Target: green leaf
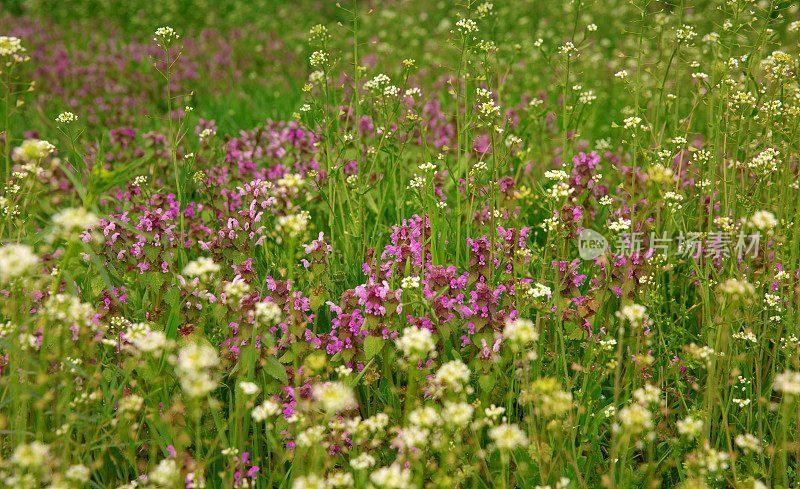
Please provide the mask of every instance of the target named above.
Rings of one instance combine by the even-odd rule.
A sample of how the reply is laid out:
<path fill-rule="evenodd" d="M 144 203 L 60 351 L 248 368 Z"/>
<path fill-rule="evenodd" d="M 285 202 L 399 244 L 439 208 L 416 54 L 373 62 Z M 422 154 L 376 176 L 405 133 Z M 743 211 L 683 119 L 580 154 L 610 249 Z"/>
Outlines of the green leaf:
<path fill-rule="evenodd" d="M 287 351 L 286 353 L 279 358 L 280 363 L 286 364 L 291 363 L 297 358 L 295 354 L 291 351 Z"/>
<path fill-rule="evenodd" d="M 288 384 L 288 377 L 286 373 L 285 368 L 275 357 L 270 356 L 266 358 L 264 366 L 264 370 L 271 376 L 283 384 Z"/>
<path fill-rule="evenodd" d="M 491 375 L 482 375 L 479 379 L 479 385 L 482 391 L 482 392 L 489 393 L 494 388 L 496 381 L 495 377 Z"/>
<path fill-rule="evenodd" d="M 386 341 L 382 338 L 377 336 L 368 336 L 364 343 L 364 353 L 366 358 L 370 359 L 379 353 L 382 349 Z"/>

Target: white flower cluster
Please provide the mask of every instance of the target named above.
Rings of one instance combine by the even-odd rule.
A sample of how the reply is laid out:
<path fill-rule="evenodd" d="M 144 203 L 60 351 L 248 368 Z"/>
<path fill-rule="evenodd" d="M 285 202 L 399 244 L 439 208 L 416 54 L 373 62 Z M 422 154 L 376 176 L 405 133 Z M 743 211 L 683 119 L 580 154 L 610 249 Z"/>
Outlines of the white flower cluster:
<path fill-rule="evenodd" d="M 35 139 L 27 139 L 19 146 L 12 151 L 12 158 L 15 162 L 26 163 L 36 163 L 53 153 L 55 151 L 55 147 L 47 141 Z"/>
<path fill-rule="evenodd" d="M 524 431 L 515 424 L 504 423 L 491 428 L 488 432 L 490 439 L 494 442 L 494 446 L 501 450 L 512 450 L 518 447 L 524 447 L 528 445 L 528 439 Z"/>
<path fill-rule="evenodd" d="M 328 55 L 323 51 L 319 50 L 312 53 L 309 58 L 309 62 L 311 66 L 316 68 L 323 67 L 327 63 L 328 59 Z"/>
<path fill-rule="evenodd" d="M 641 118 L 635 116 L 631 116 L 624 119 L 623 123 L 623 127 L 627 130 L 636 130 L 641 122 Z"/>
<path fill-rule="evenodd" d="M 544 284 L 539 283 L 535 283 L 528 291 L 528 295 L 534 298 L 539 298 L 548 297 L 552 295 L 552 289 Z"/>
<path fill-rule="evenodd" d="M 468 366 L 459 360 L 453 360 L 442 364 L 434 377 L 434 383 L 444 387 L 449 387 L 455 392 L 460 392 L 469 381 L 470 373 Z"/>
<path fill-rule="evenodd" d="M 476 22 L 470 19 L 465 18 L 460 20 L 456 22 L 456 27 L 459 32 L 463 35 L 473 34 L 479 30 Z"/>
<path fill-rule="evenodd" d="M 180 39 L 180 35 L 171 27 L 166 26 L 157 28 L 155 32 L 154 40 L 156 44 L 165 49 L 167 49 L 176 41 Z"/>
<path fill-rule="evenodd" d="M 369 80 L 364 83 L 364 89 L 378 93 L 382 93 L 384 88 L 385 87 L 390 85 L 391 81 L 390 77 L 386 75 L 381 73 Z"/>
<path fill-rule="evenodd" d="M 677 421 L 676 426 L 679 434 L 688 438 L 692 439 L 699 435 L 703 428 L 704 424 L 703 420 L 692 416 L 687 416 L 683 419 Z"/>
<path fill-rule="evenodd" d="M 615 221 L 612 222 L 607 225 L 608 229 L 614 232 L 621 232 L 629 230 L 631 226 L 631 220 L 620 217 Z"/>
<path fill-rule="evenodd" d="M 800 372 L 787 370 L 776 375 L 773 382 L 773 389 L 779 392 L 796 396 L 800 394 Z"/>
<path fill-rule="evenodd" d="M 15 244 L 0 246 L 0 283 L 5 283 L 24 274 L 39 263 L 39 257 L 35 254 L 30 246 Z"/>
<path fill-rule="evenodd" d="M 410 276 L 408 277 L 404 277 L 401 281 L 401 287 L 404 289 L 414 289 L 420 286 L 420 276 Z"/>
<path fill-rule="evenodd" d="M 29 60 L 29 56 L 25 55 L 26 49 L 22 46 L 20 38 L 10 36 L 0 36 L 0 57 L 6 58 L 10 58 L 12 62 L 22 63 Z"/>
<path fill-rule="evenodd" d="M 278 415 L 281 411 L 281 405 L 271 399 L 267 399 L 253 409 L 251 415 L 254 421 L 258 422 L 262 422 L 271 417 Z"/>
<path fill-rule="evenodd" d="M 205 344 L 189 343 L 180 349 L 178 353 L 176 369 L 182 387 L 185 393 L 191 397 L 201 397 L 209 393 L 215 388 L 217 384 L 212 375 L 211 369 L 219 364 L 219 358 L 215 349 L 209 345 Z"/>
<path fill-rule="evenodd" d="M 762 231 L 769 231 L 776 226 L 777 226 L 778 222 L 774 215 L 770 212 L 765 210 L 761 210 L 756 212 L 746 221 L 749 225 Z"/>
<path fill-rule="evenodd" d="M 720 291 L 735 298 L 741 298 L 754 295 L 755 289 L 752 284 L 746 281 L 733 278 L 729 278 L 718 286 Z"/>
<path fill-rule="evenodd" d="M 343 383 L 339 382 L 330 382 L 323 384 L 318 384 L 313 387 L 313 395 L 315 399 L 319 401 L 323 410 L 330 413 L 337 412 L 356 407 L 356 401 L 352 389 Z"/>
<path fill-rule="evenodd" d="M 63 112 L 57 116 L 55 120 L 62 124 L 69 124 L 78 120 L 78 117 L 74 113 L 70 112 Z"/>
<path fill-rule="evenodd" d="M 73 237 L 78 233 L 84 230 L 93 228 L 98 225 L 99 219 L 95 214 L 81 207 L 65 209 L 54 215 L 52 219 L 53 223 L 58 226 L 60 234 L 65 237 Z"/>
<path fill-rule="evenodd" d="M 567 183 L 568 182 L 559 181 L 545 191 L 547 198 L 551 200 L 557 200 L 571 196 L 574 192 L 576 190 Z"/>
<path fill-rule="evenodd" d="M 183 274 L 189 277 L 204 277 L 219 272 L 221 268 L 219 264 L 215 263 L 211 258 L 205 257 L 200 257 L 195 260 L 190 262 L 184 267 Z"/>
<path fill-rule="evenodd" d="M 205 144 L 209 142 L 211 138 L 213 138 L 216 134 L 216 128 L 206 128 L 201 131 L 198 136 L 199 140 L 201 144 Z"/>
<path fill-rule="evenodd" d="M 631 304 L 625 306 L 615 314 L 621 320 L 627 320 L 634 327 L 641 327 L 644 321 L 647 317 L 647 310 L 644 306 L 637 304 Z"/>
<path fill-rule="evenodd" d="M 301 213 L 282 216 L 279 217 L 276 225 L 276 229 L 279 233 L 277 240 L 280 244 L 283 240 L 282 233 L 287 233 L 289 237 L 296 238 L 303 234 L 307 228 L 310 215 L 307 211 L 301 211 Z"/>
<path fill-rule="evenodd" d="M 781 163 L 780 154 L 775 148 L 767 148 L 752 159 L 746 166 L 752 170 L 764 173 L 777 171 L 778 167 Z"/>
<path fill-rule="evenodd" d="M 534 324 L 530 319 L 518 318 L 518 319 L 507 321 L 502 334 L 511 342 L 516 345 L 526 345 L 537 340 L 539 336 Z"/>
<path fill-rule="evenodd" d="M 680 43 L 690 43 L 697 35 L 696 31 L 695 31 L 693 26 L 688 25 L 684 25 L 676 30 L 676 40 Z"/>
<path fill-rule="evenodd" d="M 561 181 L 565 181 L 569 179 L 569 175 L 563 170 L 547 170 L 544 175 L 546 179 Z"/>
<path fill-rule="evenodd" d="M 404 356 L 414 361 L 426 359 L 427 357 L 435 352 L 435 343 L 433 334 L 430 330 L 413 326 L 408 326 L 403 330 L 403 335 L 396 340 L 396 344 L 399 349 L 403 351 Z"/>
<path fill-rule="evenodd" d="M 282 310 L 278 305 L 271 301 L 263 301 L 255 304 L 254 313 L 256 321 L 265 324 L 278 324 L 282 318 Z"/>
<path fill-rule="evenodd" d="M 165 333 L 162 331 L 155 331 L 151 330 L 144 334 L 135 336 L 130 339 L 131 343 L 138 351 L 143 352 L 153 353 L 162 351 L 170 343 L 167 339 Z"/>

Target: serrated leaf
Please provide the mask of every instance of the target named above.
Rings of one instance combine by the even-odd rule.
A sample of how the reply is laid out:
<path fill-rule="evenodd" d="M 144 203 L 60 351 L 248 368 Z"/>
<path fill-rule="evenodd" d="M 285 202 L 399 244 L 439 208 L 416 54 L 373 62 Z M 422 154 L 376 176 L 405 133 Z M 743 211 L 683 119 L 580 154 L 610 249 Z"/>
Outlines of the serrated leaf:
<path fill-rule="evenodd" d="M 386 341 L 382 338 L 377 336 L 369 336 L 365 339 L 364 346 L 364 353 L 366 358 L 370 359 L 379 353 L 382 349 Z"/>
<path fill-rule="evenodd" d="M 479 381 L 479 385 L 483 393 L 489 393 L 494 387 L 496 383 L 496 378 L 492 375 L 487 375 L 489 374 L 480 376 Z"/>
<path fill-rule="evenodd" d="M 296 357 L 296 355 L 290 351 L 287 351 L 284 355 L 279 358 L 279 362 L 285 364 L 293 362 Z"/>
<path fill-rule="evenodd" d="M 150 262 L 154 262 L 159 256 L 161 252 L 161 248 L 150 245 L 144 245 L 144 253 L 147 258 Z M 157 263 L 152 263 L 153 266 L 160 265 L 160 263 L 156 264 Z"/>

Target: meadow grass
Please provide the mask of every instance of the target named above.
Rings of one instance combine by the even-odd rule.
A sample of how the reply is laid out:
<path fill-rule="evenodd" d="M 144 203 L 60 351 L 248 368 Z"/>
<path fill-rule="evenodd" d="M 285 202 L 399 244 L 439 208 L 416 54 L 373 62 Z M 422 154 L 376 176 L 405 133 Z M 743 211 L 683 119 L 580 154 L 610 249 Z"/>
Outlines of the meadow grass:
<path fill-rule="evenodd" d="M 800 486 L 800 220 L 800 84 L 800 5 L 791 1 L 719 0 L 376 2 L 109 1 L 9 1 L 0 17 L 0 121 L 2 131 L 0 214 L 0 488 L 376 488 L 786 488 Z"/>

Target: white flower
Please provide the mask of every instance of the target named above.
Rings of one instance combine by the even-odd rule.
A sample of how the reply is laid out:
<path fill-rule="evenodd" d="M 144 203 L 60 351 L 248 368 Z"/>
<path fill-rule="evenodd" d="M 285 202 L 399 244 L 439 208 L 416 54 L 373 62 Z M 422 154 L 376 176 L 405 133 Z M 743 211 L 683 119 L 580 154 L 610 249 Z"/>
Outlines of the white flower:
<path fill-rule="evenodd" d="M 212 137 L 216 135 L 216 128 L 206 128 L 201 131 L 198 136 L 200 142 L 203 143 L 207 143 Z"/>
<path fill-rule="evenodd" d="M 55 151 L 55 147 L 47 141 L 35 139 L 27 139 L 19 146 L 12 151 L 12 158 L 15 162 L 26 163 L 36 163 L 47 156 L 51 154 Z"/>
<path fill-rule="evenodd" d="M 678 420 L 676 424 L 679 434 L 680 434 L 689 438 L 694 438 L 701 432 L 704 425 L 704 422 L 700 419 L 695 418 L 691 416 L 686 416 L 683 420 Z"/>
<path fill-rule="evenodd" d="M 30 443 L 17 446 L 10 459 L 12 463 L 20 467 L 24 467 L 43 466 L 49 456 L 48 446 L 38 441 L 34 441 Z"/>
<path fill-rule="evenodd" d="M 383 429 L 387 426 L 389 422 L 389 418 L 387 414 L 383 413 L 378 413 L 367 419 L 362 422 L 362 426 L 363 426 L 370 431 L 375 432 Z"/>
<path fill-rule="evenodd" d="M 362 470 L 374 466 L 376 462 L 375 458 L 367 453 L 362 453 L 362 454 L 354 458 L 350 461 L 350 465 L 357 470 Z"/>
<path fill-rule="evenodd" d="M 470 374 L 469 368 L 461 360 L 452 360 L 442 365 L 439 369 L 434 377 L 434 381 L 438 384 L 451 386 L 455 392 L 460 391 L 469 380 Z"/>
<path fill-rule="evenodd" d="M 396 438 L 393 440 L 393 444 L 404 449 L 417 448 L 423 448 L 428 443 L 428 439 L 430 435 L 430 430 L 423 428 L 419 428 L 415 426 L 409 426 L 403 428 L 398 434 Z"/>
<path fill-rule="evenodd" d="M 549 170 L 545 172 L 544 176 L 549 179 L 554 180 L 560 181 L 564 181 L 569 179 L 569 175 L 563 170 Z"/>
<path fill-rule="evenodd" d="M 21 44 L 21 40 L 19 38 L 11 36 L 0 36 L 0 57 L 9 58 L 15 62 L 22 62 L 26 61 L 30 58 L 25 54 L 26 50 Z"/>
<path fill-rule="evenodd" d="M 634 398 L 640 403 L 644 405 L 653 404 L 658 402 L 662 392 L 660 388 L 657 387 L 650 384 L 645 384 L 644 387 L 636 389 L 633 393 Z"/>
<path fill-rule="evenodd" d="M 640 327 L 645 319 L 647 318 L 647 310 L 644 306 L 637 304 L 631 304 L 625 306 L 615 314 L 620 320 L 627 320 L 635 327 Z"/>
<path fill-rule="evenodd" d="M 310 216 L 308 212 L 304 211 L 297 214 L 282 216 L 279 217 L 276 225 L 276 230 L 280 232 L 285 232 L 292 238 L 296 238 L 306 231 Z M 277 242 L 282 243 L 282 237 L 278 236 Z"/>
<path fill-rule="evenodd" d="M 435 351 L 435 344 L 432 332 L 427 329 L 414 326 L 407 326 L 403 332 L 403 336 L 396 340 L 397 347 L 402 350 L 405 356 L 413 360 L 418 360 L 426 358 Z"/>
<path fill-rule="evenodd" d="M 314 386 L 313 391 L 314 398 L 321 402 L 323 410 L 329 412 L 338 412 L 343 410 L 352 408 L 356 406 L 356 401 L 352 389 L 340 382 L 330 382 L 325 384 L 318 384 Z"/>
<path fill-rule="evenodd" d="M 448 423 L 457 426 L 466 426 L 467 424 L 472 418 L 474 412 L 474 408 L 471 404 L 464 402 L 445 402 L 443 411 L 442 412 L 442 418 Z"/>
<path fill-rule="evenodd" d="M 137 412 L 143 407 L 144 401 L 142 397 L 134 394 L 132 394 L 120 399 L 118 408 L 120 412 Z"/>
<path fill-rule="evenodd" d="M 348 472 L 338 472 L 328 476 L 326 481 L 329 486 L 334 488 L 339 487 L 352 487 L 354 484 L 354 478 L 352 474 Z"/>
<path fill-rule="evenodd" d="M 751 226 L 763 231 L 767 231 L 772 229 L 778 224 L 777 220 L 774 215 L 770 212 L 765 210 L 761 210 L 755 212 L 752 217 L 749 218 L 748 222 Z"/>
<path fill-rule="evenodd" d="M 484 414 L 489 418 L 495 419 L 500 416 L 505 412 L 505 408 L 501 406 L 497 406 L 493 404 L 484 410 Z"/>
<path fill-rule="evenodd" d="M 219 362 L 216 350 L 209 345 L 205 344 L 200 345 L 196 343 L 190 343 L 179 349 L 178 362 L 178 370 L 182 372 L 193 372 L 204 369 L 217 366 Z"/>
<path fill-rule="evenodd" d="M 189 277 L 200 277 L 208 274 L 212 274 L 217 272 L 222 268 L 210 258 L 206 257 L 200 257 L 195 260 L 190 262 L 184 267 L 183 274 Z"/>
<path fill-rule="evenodd" d="M 313 52 L 309 58 L 309 62 L 312 67 L 322 67 L 326 63 L 328 59 L 328 54 L 320 50 Z"/>
<path fill-rule="evenodd" d="M 266 324 L 275 324 L 279 323 L 282 317 L 282 309 L 272 301 L 256 302 L 254 311 L 255 317 L 257 320 Z"/>
<path fill-rule="evenodd" d="M 370 480 L 379 487 L 386 489 L 408 489 L 412 487 L 411 480 L 412 475 L 409 469 L 400 468 L 400 465 L 391 465 L 393 466 L 379 468 L 370 475 Z"/>
<path fill-rule="evenodd" d="M 527 446 L 528 440 L 523 430 L 519 428 L 516 424 L 509 424 L 505 423 L 494 427 L 489 430 L 488 434 L 494 443 L 496 447 L 502 450 L 512 450 L 520 446 Z"/>
<path fill-rule="evenodd" d="M 754 295 L 755 289 L 753 285 L 743 280 L 741 281 L 734 278 L 730 278 L 723 282 L 717 287 L 724 293 L 732 296 L 738 298 Z"/>
<path fill-rule="evenodd" d="M 417 276 L 410 276 L 408 277 L 404 277 L 401 281 L 401 286 L 403 289 L 416 288 L 420 287 L 420 278 Z"/>
<path fill-rule="evenodd" d="M 242 299 L 250 290 L 249 284 L 242 279 L 238 274 L 233 281 L 225 283 L 223 287 L 223 291 L 225 295 L 225 301 L 229 303 L 236 303 Z"/>
<path fill-rule="evenodd" d="M 63 112 L 57 116 L 55 120 L 60 123 L 65 124 L 69 124 L 78 120 L 77 116 L 71 112 Z"/>
<path fill-rule="evenodd" d="M 409 414 L 409 422 L 416 426 L 423 427 L 432 427 L 441 423 L 441 419 L 438 412 L 433 407 L 425 406 L 416 409 Z"/>
<path fill-rule="evenodd" d="M 317 425 L 312 427 L 308 428 L 300 433 L 296 438 L 296 442 L 299 447 L 308 447 L 319 444 L 322 440 L 322 435 L 323 437 L 325 427 L 321 425 Z"/>
<path fill-rule="evenodd" d="M 99 221 L 97 216 L 83 208 L 71 208 L 63 210 L 54 215 L 52 219 L 53 223 L 59 226 L 64 233 L 72 233 L 95 227 Z"/>
<path fill-rule="evenodd" d="M 170 27 L 166 26 L 164 27 L 160 27 L 155 31 L 155 35 L 154 40 L 160 47 L 165 48 L 169 48 L 171 44 L 178 40 L 181 37 Z"/>
<path fill-rule="evenodd" d="M 245 395 L 253 395 L 257 394 L 260 390 L 257 384 L 250 382 L 244 381 L 239 382 L 239 387 Z"/>
<path fill-rule="evenodd" d="M 623 124 L 624 128 L 629 130 L 634 129 L 636 129 L 641 122 L 641 118 L 633 116 L 624 119 Z"/>
<path fill-rule="evenodd" d="M 738 447 L 744 451 L 749 451 L 756 452 L 760 451 L 761 443 L 759 439 L 755 436 L 749 433 L 740 434 L 735 437 L 735 443 Z"/>
<path fill-rule="evenodd" d="M 216 350 L 212 347 L 208 345 L 199 345 L 195 343 L 189 343 L 179 350 L 176 370 L 180 380 L 181 385 L 185 393 L 191 397 L 201 397 L 209 393 L 216 387 L 217 383 L 212 377 L 208 369 L 217 366 L 219 362 Z"/>
<path fill-rule="evenodd" d="M 263 403 L 253 408 L 251 415 L 255 422 L 261 422 L 265 420 L 269 417 L 277 415 L 281 412 L 281 406 L 276 402 L 270 399 L 266 399 Z"/>
<path fill-rule="evenodd" d="M 800 372 L 792 371 L 787 370 L 776 375 L 773 384 L 774 390 L 792 395 L 800 395 Z"/>
<path fill-rule="evenodd" d="M 552 295 L 552 289 L 544 284 L 539 283 L 535 283 L 528 291 L 528 295 L 534 298 L 539 298 L 548 297 Z"/>
<path fill-rule="evenodd" d="M 618 416 L 623 425 L 633 433 L 638 433 L 652 429 L 653 425 L 652 414 L 647 408 L 639 404 L 635 403 L 621 409 Z"/>
<path fill-rule="evenodd" d="M 216 388 L 217 384 L 208 372 L 193 372 L 182 375 L 180 378 L 181 386 L 185 393 L 190 397 L 202 397 L 209 393 Z"/>
<path fill-rule="evenodd" d="M 172 487 L 178 479 L 180 473 L 176 461 L 173 459 L 162 459 L 159 463 L 149 474 L 149 479 L 156 484 L 165 487 Z"/>
<path fill-rule="evenodd" d="M 69 467 L 65 473 L 65 477 L 70 480 L 81 483 L 85 483 L 89 478 L 91 471 L 89 468 L 81 464 L 77 464 Z"/>
<path fill-rule="evenodd" d="M 612 231 L 617 232 L 626 231 L 630 229 L 631 225 L 631 220 L 620 217 L 615 221 L 608 224 L 608 229 Z"/>
<path fill-rule="evenodd" d="M 474 33 L 478 31 L 478 27 L 475 21 L 468 19 L 461 19 L 455 23 L 458 30 L 461 34 L 466 35 Z"/>
<path fill-rule="evenodd" d="M 4 283 L 22 275 L 39 263 L 39 258 L 33 251 L 31 247 L 24 245 L 11 244 L 9 245 L 0 246 L 0 283 Z"/>
<path fill-rule="evenodd" d="M 524 345 L 536 341 L 539 336 L 532 321 L 528 319 L 517 318 L 517 319 L 507 321 L 502 334 L 513 343 L 520 345 Z"/>
<path fill-rule="evenodd" d="M 131 339 L 131 342 L 136 349 L 142 352 L 154 352 L 162 350 L 167 344 L 167 339 L 165 333 L 161 331 L 151 331 L 145 335 L 137 336 Z"/>

